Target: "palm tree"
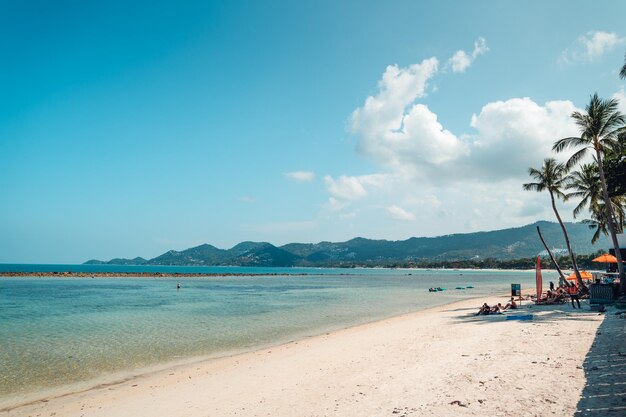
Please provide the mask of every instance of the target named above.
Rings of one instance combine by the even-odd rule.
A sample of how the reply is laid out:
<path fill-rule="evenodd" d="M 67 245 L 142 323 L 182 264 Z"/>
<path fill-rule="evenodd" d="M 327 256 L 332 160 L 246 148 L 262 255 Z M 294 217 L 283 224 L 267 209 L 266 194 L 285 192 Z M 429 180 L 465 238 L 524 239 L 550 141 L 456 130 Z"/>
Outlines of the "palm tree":
<path fill-rule="evenodd" d="M 573 214 L 575 219 L 585 207 L 588 207 L 591 219 L 582 221 L 592 229 L 596 229 L 591 242 L 595 244 L 602 233 L 608 236 L 609 232 L 607 227 L 606 214 L 602 197 L 602 190 L 597 165 L 593 164 L 585 164 L 580 166 L 579 170 L 569 174 L 567 188 L 575 191 L 566 194 L 568 199 L 575 197 L 582 199 L 574 210 Z M 613 212 L 616 217 L 616 233 L 622 233 L 624 229 L 625 211 L 624 203 L 626 199 L 622 195 L 610 196 Z"/>
<path fill-rule="evenodd" d="M 601 233 L 607 236 L 609 235 L 605 214 L 604 203 L 602 202 L 598 204 L 596 209 L 591 212 L 591 219 L 586 219 L 581 222 L 588 225 L 590 229 L 595 230 L 594 234 L 590 243 L 595 244 L 598 240 Z M 618 233 L 623 233 L 624 227 L 626 224 L 626 213 L 622 199 L 616 201 L 616 198 L 612 198 L 613 209 L 616 214 L 617 219 L 616 228 Z"/>
<path fill-rule="evenodd" d="M 602 191 L 598 172 L 597 165 L 593 164 L 582 164 L 578 171 L 571 172 L 568 178 L 566 189 L 573 189 L 574 191 L 566 194 L 567 199 L 574 197 L 581 199 L 580 203 L 575 207 L 573 212 L 574 218 L 577 218 L 581 211 L 587 207 L 593 213 L 597 207 L 600 200 Z"/>
<path fill-rule="evenodd" d="M 623 67 L 622 67 L 619 76 L 620 74 L 620 78 L 625 79 L 626 77 L 626 54 L 625 56 L 625 62 Z"/>
<path fill-rule="evenodd" d="M 618 146 L 618 136 L 626 130 L 626 117 L 618 111 L 619 102 L 615 99 L 604 100 L 599 98 L 596 92 L 591 98 L 589 103 L 586 107 L 586 114 L 577 111 L 572 113 L 572 117 L 581 130 L 581 137 L 570 137 L 557 140 L 553 146 L 553 151 L 560 152 L 569 148 L 580 148 L 571 156 L 566 165 L 568 169 L 582 159 L 590 148 L 595 151 L 595 156 L 601 183 L 607 224 L 610 232 L 617 260 L 620 279 L 620 293 L 626 293 L 626 278 L 624 274 L 624 267 L 616 234 L 616 230 L 612 205 L 609 198 L 603 165 L 603 154 L 608 150 Z"/>
<path fill-rule="evenodd" d="M 564 164 L 556 162 L 555 158 L 546 158 L 541 169 L 529 168 L 528 172 L 530 176 L 537 180 L 537 182 L 523 184 L 523 190 L 541 192 L 548 190 L 551 200 L 552 208 L 561 227 L 576 276 L 579 288 L 584 286 L 578 267 L 574 253 L 573 253 L 567 231 L 556 207 L 556 198 L 567 199 L 562 190 L 566 185 L 567 179 L 567 170 Z"/>

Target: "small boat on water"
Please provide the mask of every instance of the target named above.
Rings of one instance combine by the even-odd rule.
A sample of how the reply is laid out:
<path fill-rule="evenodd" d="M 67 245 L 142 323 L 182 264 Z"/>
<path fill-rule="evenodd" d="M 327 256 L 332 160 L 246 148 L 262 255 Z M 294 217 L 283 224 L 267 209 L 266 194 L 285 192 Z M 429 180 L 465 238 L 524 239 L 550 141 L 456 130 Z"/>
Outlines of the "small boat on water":
<path fill-rule="evenodd" d="M 466 289 L 472 289 L 475 287 L 473 286 L 470 285 L 466 286 Z"/>
<path fill-rule="evenodd" d="M 432 292 L 436 292 L 445 291 L 446 289 L 447 288 L 437 287 L 432 287 L 427 291 Z"/>
<path fill-rule="evenodd" d="M 460 290 L 465 290 L 465 287 L 459 287 L 461 286 L 454 288 Z"/>

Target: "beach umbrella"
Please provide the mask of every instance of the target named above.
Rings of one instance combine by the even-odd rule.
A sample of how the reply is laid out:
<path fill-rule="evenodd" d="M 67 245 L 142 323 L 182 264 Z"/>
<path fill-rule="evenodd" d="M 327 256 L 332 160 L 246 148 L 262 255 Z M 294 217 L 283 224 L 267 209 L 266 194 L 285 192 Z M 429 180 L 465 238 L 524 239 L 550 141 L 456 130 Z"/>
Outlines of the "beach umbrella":
<path fill-rule="evenodd" d="M 584 280 L 590 280 L 594 277 L 593 276 L 590 272 L 584 271 L 580 271 L 581 278 Z M 568 280 L 577 280 L 576 275 L 577 274 L 573 273 L 566 278 Z"/>
<path fill-rule="evenodd" d="M 610 254 L 603 254 L 593 259 L 592 262 L 604 263 L 608 264 L 606 266 L 607 273 L 610 269 L 609 264 L 613 263 L 617 263 L 617 258 L 614 256 Z"/>
<path fill-rule="evenodd" d="M 610 254 L 604 254 L 597 257 L 592 260 L 593 262 L 604 263 L 617 263 L 617 258 L 614 256 Z"/>

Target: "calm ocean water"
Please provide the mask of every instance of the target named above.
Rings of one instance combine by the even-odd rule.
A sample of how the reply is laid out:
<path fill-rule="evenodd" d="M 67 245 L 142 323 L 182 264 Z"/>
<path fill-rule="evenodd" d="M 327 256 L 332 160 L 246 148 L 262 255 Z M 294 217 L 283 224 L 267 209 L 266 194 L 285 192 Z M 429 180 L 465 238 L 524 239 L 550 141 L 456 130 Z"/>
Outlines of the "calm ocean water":
<path fill-rule="evenodd" d="M 349 269 L 331 270 L 280 268 L 245 268 L 247 273 L 307 273 L 313 275 L 191 278 L 172 279 L 158 278 L 0 278 L 0 405 L 51 388 L 88 381 L 108 375 L 198 356 L 218 355 L 265 346 L 467 298 L 509 291 L 511 282 L 521 283 L 523 289 L 533 286 L 534 274 L 527 272 L 506 272 Z M 218 272 L 210 268 L 197 268 L 154 267 L 163 272 Z M 430 293 L 426 290 L 432 286 L 446 287 L 446 292 Z M 217 273 L 240 272 L 242 268 L 225 268 Z M 111 266 L 98 266 L 97 271 L 112 271 Z M 454 287 L 472 285 L 474 289 L 458 290 Z M 120 266 L 116 271 L 139 271 Z M 61 271 L 74 270 L 63 264 Z M 176 289 L 176 282 L 183 284 L 181 290 Z M 544 279 L 554 279 L 547 272 Z"/>

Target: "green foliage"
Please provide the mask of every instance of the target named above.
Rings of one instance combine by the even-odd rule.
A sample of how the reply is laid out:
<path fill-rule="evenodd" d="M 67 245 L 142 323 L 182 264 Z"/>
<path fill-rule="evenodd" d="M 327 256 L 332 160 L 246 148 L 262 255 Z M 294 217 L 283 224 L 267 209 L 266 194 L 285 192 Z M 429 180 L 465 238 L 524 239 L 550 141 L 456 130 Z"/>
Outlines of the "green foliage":
<path fill-rule="evenodd" d="M 626 134 L 621 135 L 621 136 L 617 146 L 605 154 L 605 158 L 603 162 L 609 195 L 610 197 L 621 196 L 626 196 Z"/>
<path fill-rule="evenodd" d="M 533 191 L 542 192 L 546 190 L 555 197 L 565 199 L 566 197 L 562 190 L 564 189 L 567 183 L 567 170 L 564 164 L 558 162 L 553 158 L 545 158 L 541 169 L 529 168 L 527 173 L 538 182 L 523 184 L 523 189 L 527 191 Z"/>

